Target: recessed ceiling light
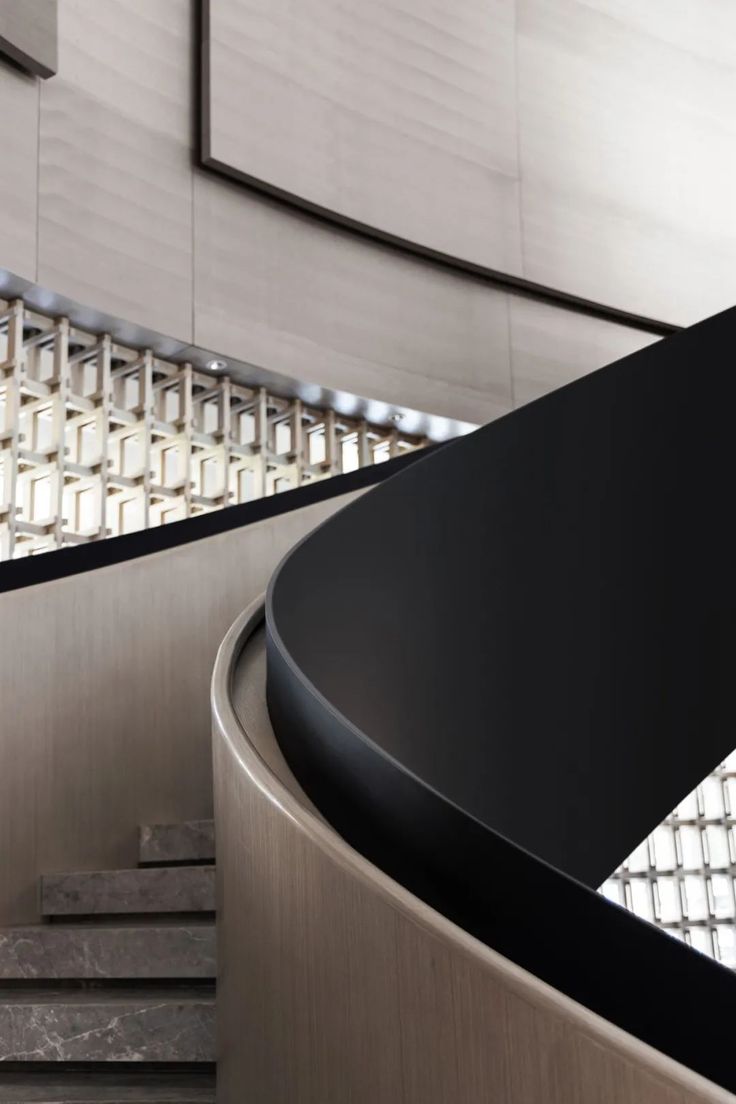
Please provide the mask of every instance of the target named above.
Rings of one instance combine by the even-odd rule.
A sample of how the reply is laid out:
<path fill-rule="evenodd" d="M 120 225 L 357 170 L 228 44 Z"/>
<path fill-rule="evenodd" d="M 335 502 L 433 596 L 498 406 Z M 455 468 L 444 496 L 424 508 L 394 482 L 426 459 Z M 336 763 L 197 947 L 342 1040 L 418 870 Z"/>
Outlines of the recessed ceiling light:
<path fill-rule="evenodd" d="M 394 423 L 400 423 L 404 418 L 404 414 L 399 412 L 390 415 L 389 420 Z"/>
<path fill-rule="evenodd" d="M 214 358 L 207 362 L 206 368 L 212 371 L 224 371 L 228 366 L 227 361 L 222 359 Z"/>

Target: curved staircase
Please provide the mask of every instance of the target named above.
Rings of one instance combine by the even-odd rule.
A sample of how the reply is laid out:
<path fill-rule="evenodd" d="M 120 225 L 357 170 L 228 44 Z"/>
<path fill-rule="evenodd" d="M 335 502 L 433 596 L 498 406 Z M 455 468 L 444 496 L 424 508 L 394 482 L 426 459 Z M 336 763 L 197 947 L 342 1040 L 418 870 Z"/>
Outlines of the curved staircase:
<path fill-rule="evenodd" d="M 214 1100 L 215 893 L 214 834 L 212 821 L 196 821 L 183 824 L 145 826 L 140 829 L 139 864 L 136 869 L 47 874 L 40 881 L 42 924 L 0 929 L 0 1102 L 140 1104 L 206 1104 Z"/>

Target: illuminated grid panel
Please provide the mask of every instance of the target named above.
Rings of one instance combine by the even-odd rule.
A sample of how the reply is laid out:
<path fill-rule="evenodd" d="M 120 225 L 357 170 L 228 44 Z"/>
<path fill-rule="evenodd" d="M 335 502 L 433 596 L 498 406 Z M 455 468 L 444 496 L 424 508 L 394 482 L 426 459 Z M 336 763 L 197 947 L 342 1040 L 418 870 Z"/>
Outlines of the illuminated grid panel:
<path fill-rule="evenodd" d="M 65 318 L 49 318 L 28 309 L 20 300 L 0 305 L 0 559 L 10 559 L 147 528 L 281 492 L 320 479 L 384 461 L 427 444 L 426 439 L 402 434 L 396 426 L 380 427 L 235 383 L 225 374 L 214 375 L 156 357 L 151 350 L 137 350 L 115 344 L 110 335 L 78 330 Z"/>
<path fill-rule="evenodd" d="M 629 857 L 600 889 L 605 896 L 729 967 L 736 968 L 736 900 L 734 879 L 736 875 L 736 752 L 734 752 L 697 787 Z"/>

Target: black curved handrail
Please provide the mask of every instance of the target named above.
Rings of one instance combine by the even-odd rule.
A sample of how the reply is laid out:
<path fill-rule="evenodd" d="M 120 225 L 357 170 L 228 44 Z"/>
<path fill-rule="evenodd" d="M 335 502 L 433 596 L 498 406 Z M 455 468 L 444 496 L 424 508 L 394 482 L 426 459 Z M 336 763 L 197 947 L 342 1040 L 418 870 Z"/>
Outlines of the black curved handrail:
<path fill-rule="evenodd" d="M 287 556 L 270 584 L 267 609 L 269 710 L 279 739 L 296 777 L 333 825 L 367 857 L 477 937 L 611 1021 L 729 1089 L 736 1089 L 730 1025 L 722 1010 L 736 997 L 736 979 L 730 972 L 604 899 L 593 890 L 654 826 L 736 743 L 736 711 L 731 703 L 736 595 L 730 502 L 733 465 L 731 439 L 736 380 L 724 353 L 736 336 L 734 309 L 560 390 L 434 453 L 333 517 Z"/>
<path fill-rule="evenodd" d="M 416 461 L 421 456 L 421 451 L 412 451 L 402 456 L 347 473 L 316 481 L 288 491 L 157 527 L 62 549 L 40 556 L 0 562 L 0 593 L 44 583 L 149 555 L 245 526 L 379 483 Z M 428 444 L 422 451 L 431 451 L 437 446 Z"/>

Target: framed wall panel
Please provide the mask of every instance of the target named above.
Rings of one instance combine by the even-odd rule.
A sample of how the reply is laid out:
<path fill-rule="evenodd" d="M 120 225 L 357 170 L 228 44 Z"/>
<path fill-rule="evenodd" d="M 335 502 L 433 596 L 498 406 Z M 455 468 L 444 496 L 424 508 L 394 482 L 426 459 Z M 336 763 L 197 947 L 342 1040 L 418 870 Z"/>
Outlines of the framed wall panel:
<path fill-rule="evenodd" d="M 202 164 L 360 232 L 474 273 L 495 284 L 609 320 L 662 334 L 725 308 L 736 299 L 736 218 L 730 198 L 736 170 L 736 62 L 729 46 L 736 36 L 736 8 L 720 0 L 674 7 L 666 0 L 494 0 L 468 0 L 430 5 L 424 0 L 386 0 L 370 6 L 351 0 L 204 0 L 202 55 Z"/>
<path fill-rule="evenodd" d="M 519 274 L 521 266 L 515 98 L 514 0 L 456 0 L 454 4 L 429 5 L 423 0 L 366 5 L 358 0 L 206 0 L 204 18 L 204 162 L 305 205 L 467 261 Z"/>
<path fill-rule="evenodd" d="M 736 296 L 736 210 L 732 201 L 736 168 L 736 6 L 717 0 L 678 5 L 664 0 L 517 0 L 520 163 L 525 277 L 620 308 L 687 325 L 734 304 Z"/>

